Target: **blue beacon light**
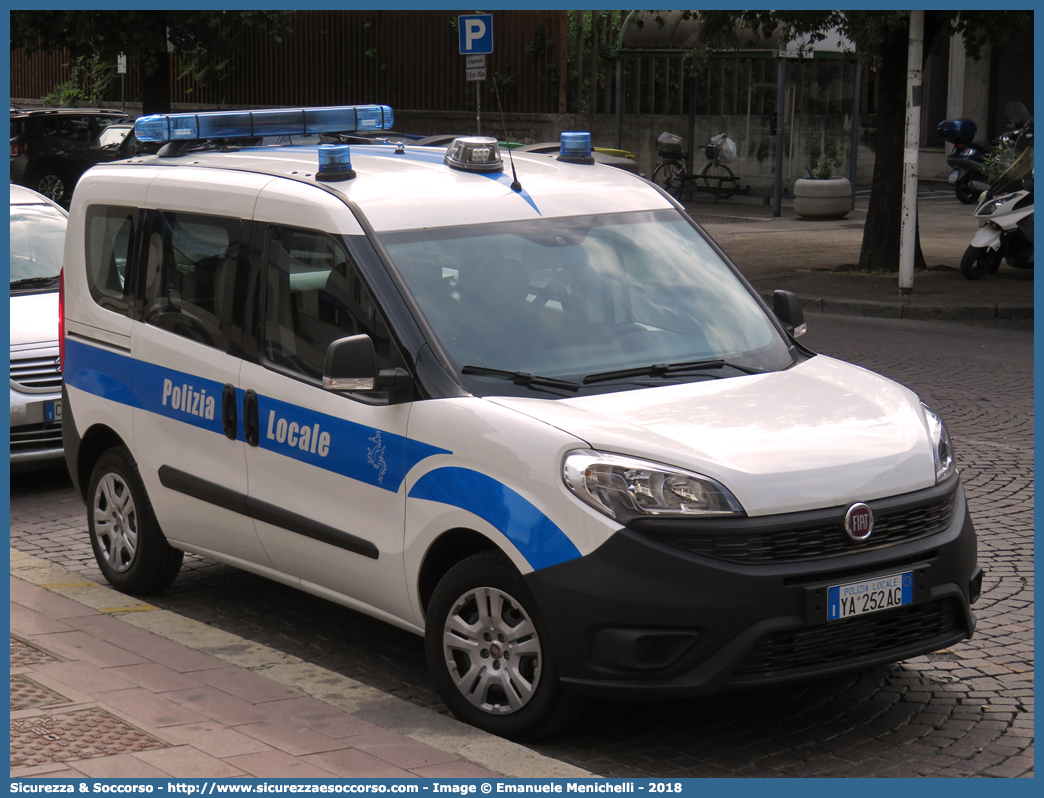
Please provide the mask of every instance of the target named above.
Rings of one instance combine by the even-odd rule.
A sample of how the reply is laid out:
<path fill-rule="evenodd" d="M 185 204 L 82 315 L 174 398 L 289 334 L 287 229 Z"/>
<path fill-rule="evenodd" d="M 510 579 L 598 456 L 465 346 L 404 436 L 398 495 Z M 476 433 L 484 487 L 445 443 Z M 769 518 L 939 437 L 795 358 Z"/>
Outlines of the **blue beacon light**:
<path fill-rule="evenodd" d="M 557 160 L 574 163 L 592 164 L 595 162 L 592 153 L 590 132 L 562 132 L 560 140 L 560 153 Z"/>
<path fill-rule="evenodd" d="M 349 145 L 320 145 L 318 148 L 319 168 L 315 176 L 316 180 L 324 182 L 333 182 L 347 180 L 356 177 L 356 172 L 351 168 L 350 151 Z"/>

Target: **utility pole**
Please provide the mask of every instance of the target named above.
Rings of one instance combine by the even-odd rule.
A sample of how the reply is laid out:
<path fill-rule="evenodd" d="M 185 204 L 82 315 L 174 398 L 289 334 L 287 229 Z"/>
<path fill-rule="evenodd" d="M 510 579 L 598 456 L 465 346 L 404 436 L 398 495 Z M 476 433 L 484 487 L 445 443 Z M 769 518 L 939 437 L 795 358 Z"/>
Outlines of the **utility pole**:
<path fill-rule="evenodd" d="M 917 180 L 922 89 L 922 67 L 924 11 L 910 11 L 908 60 L 905 147 L 903 162 L 903 195 L 901 225 L 901 240 L 899 278 L 900 294 L 905 295 L 912 293 L 913 288 L 917 235 Z"/>

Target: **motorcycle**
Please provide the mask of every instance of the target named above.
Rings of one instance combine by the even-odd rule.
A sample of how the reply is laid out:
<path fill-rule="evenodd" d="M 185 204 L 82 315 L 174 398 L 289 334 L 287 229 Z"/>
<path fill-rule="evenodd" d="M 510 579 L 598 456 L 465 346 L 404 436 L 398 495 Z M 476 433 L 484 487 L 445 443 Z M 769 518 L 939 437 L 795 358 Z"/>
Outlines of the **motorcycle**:
<path fill-rule="evenodd" d="M 961 273 L 968 279 L 977 279 L 988 273 L 996 273 L 1003 259 L 1014 268 L 1033 268 L 1033 125 L 1031 119 L 1024 123 L 1013 144 L 1011 162 L 989 186 L 986 194 L 973 214 L 980 220 L 980 228 L 973 238 L 961 261 Z"/>
<path fill-rule="evenodd" d="M 979 196 L 987 187 L 984 174 L 985 160 L 990 149 L 989 145 L 973 141 L 977 131 L 977 125 L 971 119 L 956 119 L 941 121 L 937 128 L 940 138 L 954 145 L 946 160 L 952 171 L 949 176 L 949 183 L 953 184 L 957 199 L 964 204 L 971 204 L 978 201 Z"/>
<path fill-rule="evenodd" d="M 948 182 L 954 185 L 957 200 L 965 204 L 974 204 L 980 201 L 981 193 L 989 187 L 985 175 L 987 158 L 992 150 L 988 144 L 973 141 L 978 129 L 971 119 L 955 119 L 941 121 L 937 128 L 940 137 L 954 145 L 946 161 L 951 170 Z M 1022 102 L 1011 102 L 1005 108 L 1012 129 L 1000 135 L 1000 146 L 1005 149 L 1010 148 L 1024 125 L 1032 118 Z"/>

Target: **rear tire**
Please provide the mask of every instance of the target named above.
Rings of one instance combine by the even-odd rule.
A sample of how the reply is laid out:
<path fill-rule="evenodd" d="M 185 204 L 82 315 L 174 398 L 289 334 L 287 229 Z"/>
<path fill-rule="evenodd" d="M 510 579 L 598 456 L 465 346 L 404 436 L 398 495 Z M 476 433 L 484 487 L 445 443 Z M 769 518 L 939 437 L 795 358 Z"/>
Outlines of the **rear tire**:
<path fill-rule="evenodd" d="M 160 591 L 169 586 L 178 575 L 183 559 L 183 552 L 170 546 L 159 527 L 133 457 L 124 445 L 109 450 L 100 457 L 93 470 L 88 489 L 88 526 L 95 557 L 103 576 L 116 589 L 127 594 L 146 594 Z"/>
<path fill-rule="evenodd" d="M 954 186 L 957 199 L 964 204 L 977 204 L 981 192 L 977 191 L 972 184 L 973 175 L 969 172 L 957 180 Z"/>
<path fill-rule="evenodd" d="M 962 275 L 971 280 L 978 279 L 988 273 L 995 273 L 1000 266 L 1002 255 L 1000 249 L 993 249 L 986 247 L 979 247 L 969 246 L 963 256 L 960 267 Z"/>
<path fill-rule="evenodd" d="M 652 181 L 661 187 L 673 196 L 677 196 L 683 185 L 683 180 L 684 166 L 680 161 L 672 160 L 665 160 L 656 166 L 652 175 Z"/>
<path fill-rule="evenodd" d="M 578 698 L 560 693 L 559 678 L 547 634 L 528 587 L 507 558 L 501 552 L 484 552 L 462 560 L 445 575 L 435 589 L 427 611 L 426 650 L 428 663 L 438 690 L 446 704 L 459 719 L 488 732 L 514 740 L 526 740 L 551 733 L 576 719 L 583 705 Z"/>

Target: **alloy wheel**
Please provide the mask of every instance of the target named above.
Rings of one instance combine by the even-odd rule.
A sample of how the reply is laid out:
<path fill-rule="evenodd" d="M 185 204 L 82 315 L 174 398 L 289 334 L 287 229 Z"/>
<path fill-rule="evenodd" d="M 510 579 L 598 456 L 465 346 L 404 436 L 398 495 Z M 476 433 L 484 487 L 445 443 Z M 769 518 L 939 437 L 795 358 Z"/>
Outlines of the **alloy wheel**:
<path fill-rule="evenodd" d="M 472 705 L 486 713 L 502 715 L 516 712 L 526 706 L 536 692 L 541 675 L 542 649 L 536 626 L 520 604 L 508 594 L 495 588 L 481 587 L 466 592 L 457 599 L 447 617 L 443 635 L 443 649 L 450 676 L 459 691 Z"/>
<path fill-rule="evenodd" d="M 133 565 L 138 546 L 138 531 L 137 514 L 132 494 L 128 485 L 118 474 L 110 473 L 103 477 L 96 488 L 93 506 L 94 532 L 100 546 L 100 554 L 114 571 L 120 573 L 127 571 Z"/>

